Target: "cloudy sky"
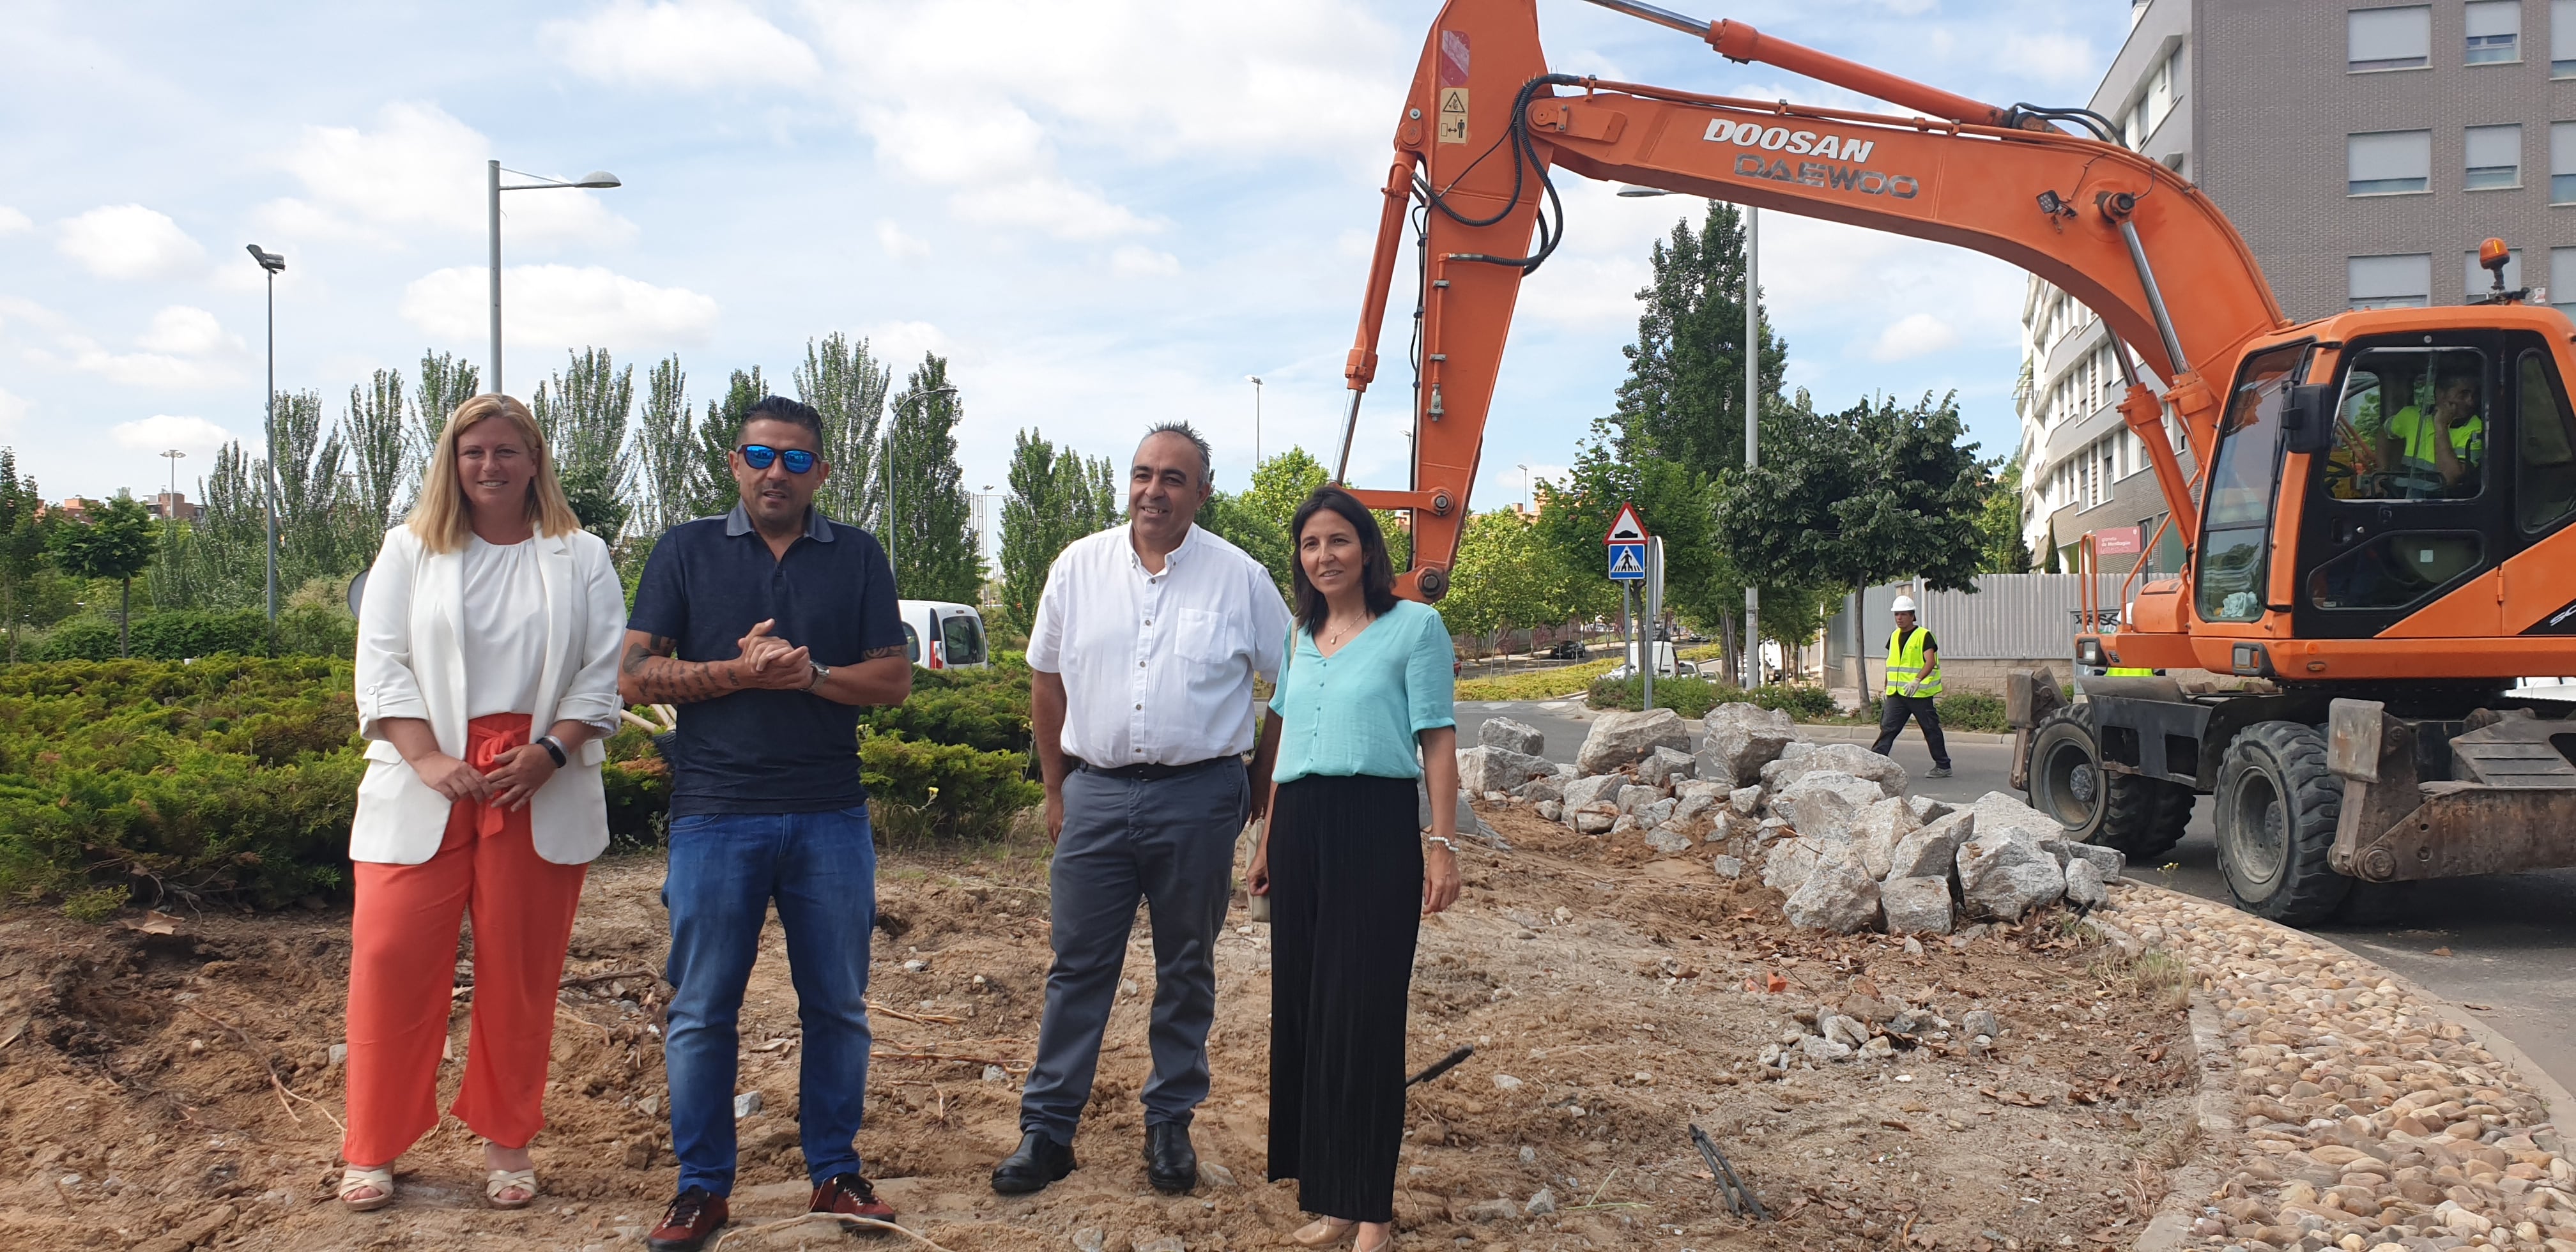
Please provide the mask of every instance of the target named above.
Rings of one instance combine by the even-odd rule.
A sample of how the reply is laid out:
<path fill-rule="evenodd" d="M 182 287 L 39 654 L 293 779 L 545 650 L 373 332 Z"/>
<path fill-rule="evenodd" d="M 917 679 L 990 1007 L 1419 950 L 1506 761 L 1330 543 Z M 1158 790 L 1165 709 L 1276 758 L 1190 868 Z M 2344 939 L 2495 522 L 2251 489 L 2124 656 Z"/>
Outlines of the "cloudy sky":
<path fill-rule="evenodd" d="M 0 408 L 0 436 L 50 497 L 158 488 L 178 447 L 183 486 L 223 439 L 257 440 L 266 327 L 253 241 L 290 258 L 276 289 L 279 386 L 321 391 L 330 412 L 376 367 L 414 373 L 424 347 L 484 357 L 485 160 L 552 177 L 613 170 L 623 188 L 506 195 L 507 385 L 522 396 L 573 347 L 597 344 L 638 365 L 678 352 L 699 408 L 733 369 L 758 364 L 781 387 L 809 337 L 843 330 L 906 367 L 927 350 L 949 355 L 967 407 L 961 453 L 970 487 L 997 484 L 1017 428 L 1118 457 L 1148 421 L 1188 417 L 1215 438 L 1221 486 L 1240 486 L 1254 458 L 1253 373 L 1266 378 L 1261 447 L 1332 446 L 1390 132 L 1436 4 L 1423 0 L 905 0 L 901 3 L 729 0 L 217 5 L 0 1 Z M 1823 403 L 1956 389 L 1987 451 L 2009 451 L 2020 272 L 1963 251 L 1766 214 L 1761 272 L 1792 375 Z M 1522 498 L 1522 464 L 1542 476 L 1564 465 L 1620 377 L 1650 242 L 1697 202 L 1629 199 L 1567 175 L 1568 243 L 1525 287 L 1475 494 L 1479 508 Z M 1990 101 L 2081 104 L 2125 31 L 2126 6 L 2113 0 L 1739 0 L 1722 14 L 1679 3 Z M 1552 68 L 1736 95 L 1861 106 L 1845 93 L 1716 57 L 1701 41 L 1569 0 L 1537 0 Z M 1384 369 L 1353 463 L 1361 485 L 1402 485 L 1404 370 Z M 1385 348 L 1400 363 L 1402 296 Z"/>

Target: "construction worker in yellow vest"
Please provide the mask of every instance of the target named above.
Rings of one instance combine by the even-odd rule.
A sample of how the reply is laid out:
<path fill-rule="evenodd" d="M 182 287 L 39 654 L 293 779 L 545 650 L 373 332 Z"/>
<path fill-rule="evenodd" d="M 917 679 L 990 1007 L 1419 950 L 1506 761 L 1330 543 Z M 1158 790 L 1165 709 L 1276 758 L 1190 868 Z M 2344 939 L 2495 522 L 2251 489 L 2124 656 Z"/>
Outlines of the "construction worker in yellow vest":
<path fill-rule="evenodd" d="M 1937 648 L 1931 632 L 1916 625 L 1917 605 L 1910 595 L 1899 595 L 1893 603 L 1894 628 L 1887 649 L 1886 682 L 1880 731 L 1872 750 L 1881 755 L 1889 755 L 1909 716 L 1919 723 L 1934 764 L 1923 776 L 1930 778 L 1947 778 L 1953 772 L 1935 702 L 1944 689 Z"/>

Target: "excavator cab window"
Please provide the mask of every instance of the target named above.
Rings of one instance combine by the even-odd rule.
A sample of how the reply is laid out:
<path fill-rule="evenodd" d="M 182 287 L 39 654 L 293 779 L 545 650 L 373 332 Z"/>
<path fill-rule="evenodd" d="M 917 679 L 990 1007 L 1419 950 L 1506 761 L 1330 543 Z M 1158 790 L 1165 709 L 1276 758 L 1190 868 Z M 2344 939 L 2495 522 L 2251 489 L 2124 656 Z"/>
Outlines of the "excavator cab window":
<path fill-rule="evenodd" d="M 2517 354 L 2514 379 L 2520 422 L 2517 468 L 2517 516 L 2525 534 L 2537 534 L 2554 528 L 2576 511 L 2576 426 L 2550 354 L 2540 347 L 2526 347 Z"/>
<path fill-rule="evenodd" d="M 2346 375 L 2326 470 L 2326 489 L 2334 499 L 2410 501 L 2473 498 L 2483 489 L 2487 439 L 2486 356 L 2472 347 L 2380 346 L 2358 353 Z"/>
<path fill-rule="evenodd" d="M 2202 619 L 2216 622 L 2252 622 L 2262 617 L 2273 511 L 2279 492 L 2283 403 L 2291 386 L 2302 380 L 2311 345 L 2303 342 L 2271 349 L 2246 361 L 2230 396 L 2206 490 L 2201 554 L 2197 577 L 2197 606 Z"/>

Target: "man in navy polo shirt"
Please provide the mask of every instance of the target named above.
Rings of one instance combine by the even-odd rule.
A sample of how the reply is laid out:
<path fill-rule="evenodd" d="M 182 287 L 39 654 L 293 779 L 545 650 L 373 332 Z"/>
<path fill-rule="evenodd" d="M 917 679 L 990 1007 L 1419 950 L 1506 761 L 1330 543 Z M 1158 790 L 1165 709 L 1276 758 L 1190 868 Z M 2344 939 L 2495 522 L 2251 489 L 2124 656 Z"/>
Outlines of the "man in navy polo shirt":
<path fill-rule="evenodd" d="M 826 518 L 810 502 L 832 468 L 820 458 L 820 416 L 809 406 L 772 395 L 749 409 L 728 460 L 741 497 L 729 515 L 687 522 L 664 533 L 650 557 L 631 612 L 620 691 L 628 702 L 683 705 L 671 754 L 673 781 L 665 900 L 672 931 L 665 1059 L 680 1193 L 646 1242 L 656 1252 L 696 1252 L 726 1222 L 736 1163 L 737 1016 L 769 904 L 774 899 L 784 929 L 803 1030 L 798 1121 L 813 1189 L 809 1210 L 893 1220 L 864 1177 L 855 1151 L 872 1037 L 864 1005 L 875 904 L 873 839 L 855 744 L 860 706 L 902 703 L 912 686 L 891 570 L 882 546 L 867 531 Z"/>

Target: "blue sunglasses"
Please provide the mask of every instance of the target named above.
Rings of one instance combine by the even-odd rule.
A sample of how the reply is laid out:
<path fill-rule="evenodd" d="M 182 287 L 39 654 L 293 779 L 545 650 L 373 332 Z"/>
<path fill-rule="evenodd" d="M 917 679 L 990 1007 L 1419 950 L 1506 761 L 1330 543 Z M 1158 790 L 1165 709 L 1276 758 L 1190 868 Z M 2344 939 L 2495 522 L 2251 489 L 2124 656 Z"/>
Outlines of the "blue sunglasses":
<path fill-rule="evenodd" d="M 815 466 L 817 459 L 815 452 L 799 449 L 780 450 L 764 445 L 742 445 L 737 450 L 747 465 L 756 470 L 765 470 L 782 458 L 788 473 L 800 475 L 810 472 Z"/>

